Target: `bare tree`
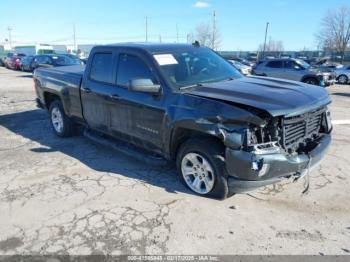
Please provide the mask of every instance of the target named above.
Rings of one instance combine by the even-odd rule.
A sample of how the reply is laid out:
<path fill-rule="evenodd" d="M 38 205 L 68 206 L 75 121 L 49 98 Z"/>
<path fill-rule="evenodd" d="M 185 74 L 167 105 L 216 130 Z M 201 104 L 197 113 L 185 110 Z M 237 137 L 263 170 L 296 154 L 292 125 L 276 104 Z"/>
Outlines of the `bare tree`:
<path fill-rule="evenodd" d="M 217 25 L 213 26 L 213 27 L 210 25 L 205 23 L 201 23 L 195 28 L 195 32 L 194 39 L 192 39 L 193 37 L 193 33 L 191 39 L 191 34 L 188 34 L 188 39 L 193 40 L 197 40 L 200 44 L 200 45 L 212 48 L 212 49 L 217 50 L 220 48 L 221 44 L 221 34 L 219 29 Z"/>
<path fill-rule="evenodd" d="M 209 25 L 204 23 L 202 23 L 196 27 L 195 32 L 195 36 L 197 41 L 203 46 L 211 47 L 212 41 L 212 34 L 211 29 Z"/>
<path fill-rule="evenodd" d="M 340 53 L 341 57 L 342 64 L 344 60 L 344 55 L 347 48 L 349 44 L 350 38 L 350 7 L 345 5 L 335 10 L 329 10 L 321 22 L 321 28 L 316 37 L 318 41 L 320 46 L 325 50 L 330 51 L 335 51 Z"/>
<path fill-rule="evenodd" d="M 270 38 L 268 42 L 266 44 L 265 48 L 265 52 L 283 52 L 284 50 L 283 42 L 281 41 L 277 41 Z M 264 51 L 264 44 L 260 44 L 258 49 L 260 52 Z"/>

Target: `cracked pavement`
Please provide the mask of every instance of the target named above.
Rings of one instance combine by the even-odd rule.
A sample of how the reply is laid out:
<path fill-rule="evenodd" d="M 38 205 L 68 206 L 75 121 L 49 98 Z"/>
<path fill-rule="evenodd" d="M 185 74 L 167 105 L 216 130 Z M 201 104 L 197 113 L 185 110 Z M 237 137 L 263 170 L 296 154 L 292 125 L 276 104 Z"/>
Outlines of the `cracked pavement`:
<path fill-rule="evenodd" d="M 27 255 L 48 254 L 72 254 L 76 255 L 97 254 L 314 254 L 349 254 L 350 246 L 350 155 L 350 125 L 335 126 L 332 146 L 323 163 L 311 173 L 309 194 L 302 195 L 303 181 L 282 183 L 245 194 L 236 195 L 224 201 L 212 200 L 193 195 L 178 181 L 175 170 L 171 166 L 163 167 L 152 166 L 93 143 L 83 137 L 63 139 L 56 137 L 51 130 L 46 111 L 35 108 L 33 82 L 30 74 L 0 69 L 0 251 L 0 255 L 23 254 Z M 350 86 L 337 86 L 329 88 L 333 101 L 333 119 L 350 119 Z"/>

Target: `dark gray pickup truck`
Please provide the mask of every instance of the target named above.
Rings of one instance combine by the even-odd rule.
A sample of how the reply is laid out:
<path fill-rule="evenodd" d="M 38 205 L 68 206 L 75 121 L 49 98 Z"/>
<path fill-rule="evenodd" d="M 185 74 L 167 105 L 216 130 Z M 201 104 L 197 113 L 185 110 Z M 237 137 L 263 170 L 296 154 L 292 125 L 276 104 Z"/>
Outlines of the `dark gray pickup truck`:
<path fill-rule="evenodd" d="M 328 107 L 331 101 L 327 91 L 323 88 L 298 82 L 262 77 L 244 77 L 222 58 L 210 49 L 193 45 L 165 44 L 118 44 L 93 48 L 86 66 L 75 66 L 46 69 L 38 69 L 33 73 L 38 106 L 49 110 L 54 132 L 61 137 L 71 136 L 77 126 L 83 127 L 88 137 L 98 136 L 111 141 L 119 141 L 150 155 L 155 155 L 175 162 L 182 182 L 197 194 L 222 199 L 230 195 L 275 183 L 287 178 L 298 178 L 305 174 L 321 160 L 330 144 L 332 127 Z"/>

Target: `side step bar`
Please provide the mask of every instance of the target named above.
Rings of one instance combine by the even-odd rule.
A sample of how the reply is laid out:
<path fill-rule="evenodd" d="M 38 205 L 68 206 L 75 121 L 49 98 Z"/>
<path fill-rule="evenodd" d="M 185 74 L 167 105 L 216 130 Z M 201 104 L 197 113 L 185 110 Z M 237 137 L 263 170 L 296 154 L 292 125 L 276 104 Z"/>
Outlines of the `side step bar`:
<path fill-rule="evenodd" d="M 100 133 L 87 129 L 85 129 L 83 135 L 87 138 L 98 144 L 111 148 L 127 156 L 148 164 L 154 166 L 165 166 L 170 163 L 165 159 L 142 150 L 132 145 L 130 145 L 122 141 L 116 140 L 118 139 L 109 138 Z"/>

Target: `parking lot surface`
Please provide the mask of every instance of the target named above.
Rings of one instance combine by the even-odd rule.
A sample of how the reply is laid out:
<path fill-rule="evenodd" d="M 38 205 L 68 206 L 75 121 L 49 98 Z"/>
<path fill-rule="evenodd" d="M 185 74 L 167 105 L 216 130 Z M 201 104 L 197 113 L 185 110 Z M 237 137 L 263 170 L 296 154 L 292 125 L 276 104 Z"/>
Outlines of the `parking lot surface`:
<path fill-rule="evenodd" d="M 82 136 L 65 139 L 57 138 L 51 130 L 47 112 L 36 108 L 34 102 L 35 94 L 31 74 L 0 69 L 0 254 L 195 254 L 350 254 L 350 125 L 335 125 L 331 149 L 323 162 L 310 176 L 310 192 L 303 195 L 303 180 L 293 183 L 289 181 L 245 194 L 236 195 L 223 202 L 195 196 L 180 183 L 173 168 L 151 166 L 91 142 Z M 332 108 L 333 120 L 350 120 L 350 86 L 334 86 L 328 88 L 333 100 Z"/>

